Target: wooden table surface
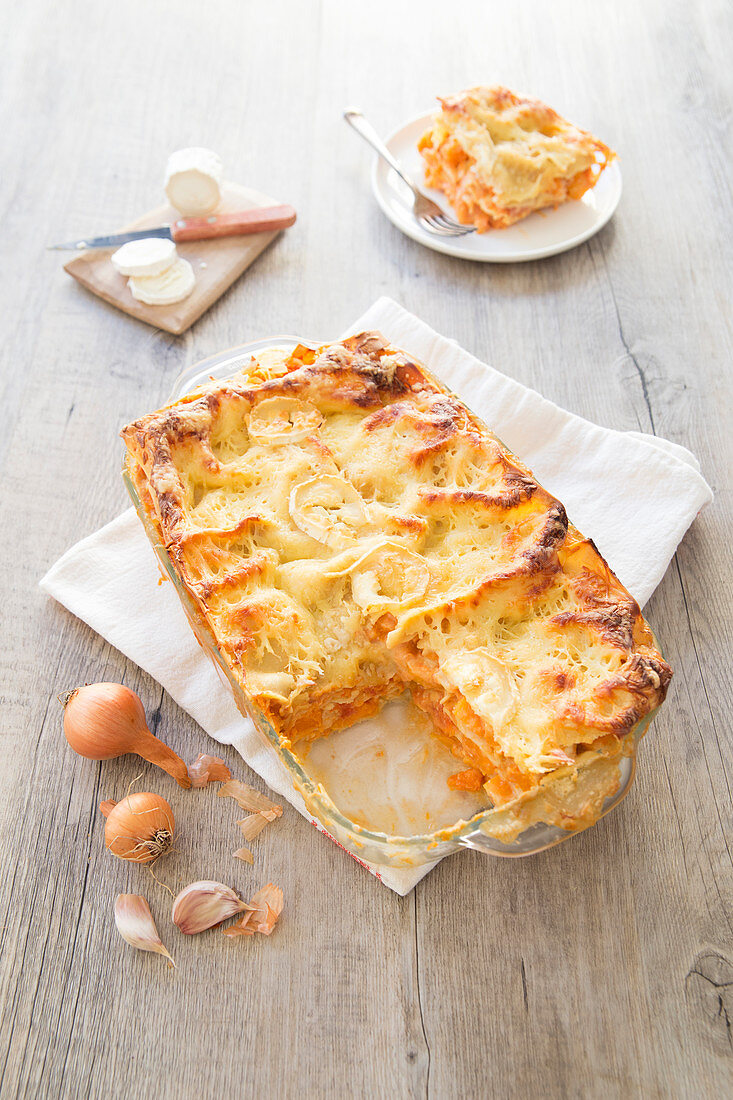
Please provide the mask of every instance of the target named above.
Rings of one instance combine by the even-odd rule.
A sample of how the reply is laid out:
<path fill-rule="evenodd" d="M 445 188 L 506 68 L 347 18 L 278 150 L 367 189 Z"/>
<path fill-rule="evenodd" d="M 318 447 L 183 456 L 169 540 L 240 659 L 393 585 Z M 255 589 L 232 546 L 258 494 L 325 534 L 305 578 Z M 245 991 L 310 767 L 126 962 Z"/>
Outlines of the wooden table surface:
<path fill-rule="evenodd" d="M 118 4 L 27 0 L 6 10 L 0 108 L 3 158 L 0 186 L 3 258 L 1 491 L 6 548 L 3 646 L 0 1096 L 7 1097 L 612 1097 L 716 1097 L 732 1094 L 733 944 L 731 937 L 730 540 L 731 274 L 731 11 L 723 1 L 621 0 L 612 6 L 566 2 L 345 2 L 126 0 Z M 211 791 L 186 795 L 147 766 L 143 776 L 180 810 L 180 842 L 164 876 L 177 885 L 205 876 L 230 881 L 244 892 L 269 878 L 283 886 L 288 909 L 271 940 L 232 942 L 217 934 L 184 940 L 168 925 L 168 900 L 143 871 L 108 856 L 96 807 L 100 797 L 120 797 L 140 769 L 131 759 L 100 765 L 74 757 L 62 737 L 58 692 L 84 681 L 120 680 L 138 690 L 159 734 L 189 759 L 213 744 L 151 679 L 37 589 L 38 578 L 63 551 L 125 508 L 118 426 L 163 401 L 180 369 L 225 347 L 274 333 L 332 337 L 385 292 L 471 351 L 573 411 L 613 428 L 650 431 L 693 448 L 717 497 L 691 528 L 646 612 L 676 673 L 668 700 L 643 747 L 637 782 L 623 806 L 587 833 L 532 859 L 505 862 L 469 852 L 445 860 L 404 900 L 387 890 L 291 810 L 257 842 L 256 867 L 233 866 L 228 817 Z M 341 121 L 341 109 L 357 103 L 383 133 L 427 108 L 435 96 L 476 82 L 502 82 L 539 95 L 619 150 L 626 188 L 616 217 L 598 236 L 570 253 L 527 265 L 481 266 L 434 254 L 403 236 L 382 217 L 368 189 L 371 154 Z M 231 178 L 295 204 L 301 218 L 186 335 L 174 338 L 121 315 L 73 283 L 46 244 L 122 224 L 157 202 L 167 152 L 197 142 L 220 151 Z M 178 972 L 122 943 L 113 927 L 114 896 L 145 892 L 179 964 Z M 222 750 L 239 777 L 254 779 L 233 751 Z"/>

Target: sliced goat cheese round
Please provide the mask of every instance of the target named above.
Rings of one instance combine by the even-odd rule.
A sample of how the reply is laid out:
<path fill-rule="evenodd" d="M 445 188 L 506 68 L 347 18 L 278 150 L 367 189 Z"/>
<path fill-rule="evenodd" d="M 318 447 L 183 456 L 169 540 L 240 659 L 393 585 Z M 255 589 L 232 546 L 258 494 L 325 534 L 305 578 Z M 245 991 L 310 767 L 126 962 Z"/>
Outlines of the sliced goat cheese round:
<path fill-rule="evenodd" d="M 223 165 L 217 154 L 205 148 L 193 147 L 176 151 L 169 157 L 166 170 L 165 191 L 171 205 L 183 215 L 201 215 L 209 213 L 214 210 L 220 201 L 223 176 Z"/>
<path fill-rule="evenodd" d="M 171 304 L 182 300 L 190 294 L 195 284 L 195 276 L 191 263 L 179 257 L 172 266 L 158 275 L 145 277 L 130 277 L 129 286 L 134 298 L 146 304 L 155 305 Z"/>
<path fill-rule="evenodd" d="M 112 264 L 121 275 L 146 277 L 158 275 L 172 266 L 177 257 L 176 245 L 171 239 L 152 237 L 128 242 L 112 254 L 111 259 Z"/>

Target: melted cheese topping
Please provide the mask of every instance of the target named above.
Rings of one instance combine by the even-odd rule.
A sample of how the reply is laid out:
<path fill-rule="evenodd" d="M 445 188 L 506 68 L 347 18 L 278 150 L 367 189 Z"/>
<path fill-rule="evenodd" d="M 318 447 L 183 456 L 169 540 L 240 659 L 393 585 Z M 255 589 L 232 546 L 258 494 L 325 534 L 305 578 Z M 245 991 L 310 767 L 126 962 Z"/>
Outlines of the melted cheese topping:
<path fill-rule="evenodd" d="M 480 232 L 496 227 L 505 227 L 537 210 L 580 197 L 597 182 L 601 172 L 614 156 L 610 149 L 590 134 L 575 127 L 542 102 L 517 95 L 502 87 L 480 87 L 440 100 L 442 108 L 418 144 L 426 163 L 426 183 L 445 192 L 463 224 L 475 224 Z"/>
<path fill-rule="evenodd" d="M 372 332 L 316 351 L 263 353 L 230 382 L 217 384 L 124 428 L 129 467 L 154 525 L 245 694 L 287 741 L 310 738 L 351 724 L 409 686 L 417 704 L 432 717 L 436 732 L 469 767 L 478 769 L 495 807 L 516 807 L 496 825 L 505 831 L 535 819 L 540 804 L 571 828 L 588 823 L 589 809 L 573 782 L 573 805 L 563 819 L 547 782 L 567 782 L 590 756 L 616 761 L 638 722 L 663 699 L 670 674 L 636 605 L 597 552 L 568 522 L 564 509 L 470 412 L 414 362 Z M 605 777 L 608 794 L 619 779 L 616 765 L 587 773 Z M 592 802 L 596 817 L 604 800 L 596 790 Z"/>

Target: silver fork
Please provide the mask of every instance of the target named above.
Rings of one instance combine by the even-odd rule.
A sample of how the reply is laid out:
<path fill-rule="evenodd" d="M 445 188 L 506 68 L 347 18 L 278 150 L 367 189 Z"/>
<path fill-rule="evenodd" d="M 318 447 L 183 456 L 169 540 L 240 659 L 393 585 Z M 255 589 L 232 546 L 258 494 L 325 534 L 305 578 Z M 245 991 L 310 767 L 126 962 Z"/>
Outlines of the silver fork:
<path fill-rule="evenodd" d="M 410 189 L 414 197 L 412 212 L 417 221 L 426 229 L 438 235 L 456 237 L 465 235 L 475 231 L 473 226 L 464 226 L 445 215 L 440 206 L 422 193 L 405 173 L 397 161 L 359 109 L 351 108 L 344 112 L 344 118 L 390 166 L 400 177 Z"/>

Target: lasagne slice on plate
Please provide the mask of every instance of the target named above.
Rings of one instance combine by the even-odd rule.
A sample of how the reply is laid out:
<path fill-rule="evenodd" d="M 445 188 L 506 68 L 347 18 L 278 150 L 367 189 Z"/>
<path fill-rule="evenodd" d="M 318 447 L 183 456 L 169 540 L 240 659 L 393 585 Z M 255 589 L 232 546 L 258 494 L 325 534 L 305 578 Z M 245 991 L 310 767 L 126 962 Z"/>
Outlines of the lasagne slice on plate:
<path fill-rule="evenodd" d="M 474 225 L 479 232 L 507 227 L 533 212 L 580 198 L 597 183 L 601 173 L 615 155 L 603 142 L 570 123 L 541 101 L 522 97 L 501 86 L 479 87 L 440 100 L 441 109 L 417 145 L 424 159 L 426 184 L 444 192 L 461 223 Z"/>

